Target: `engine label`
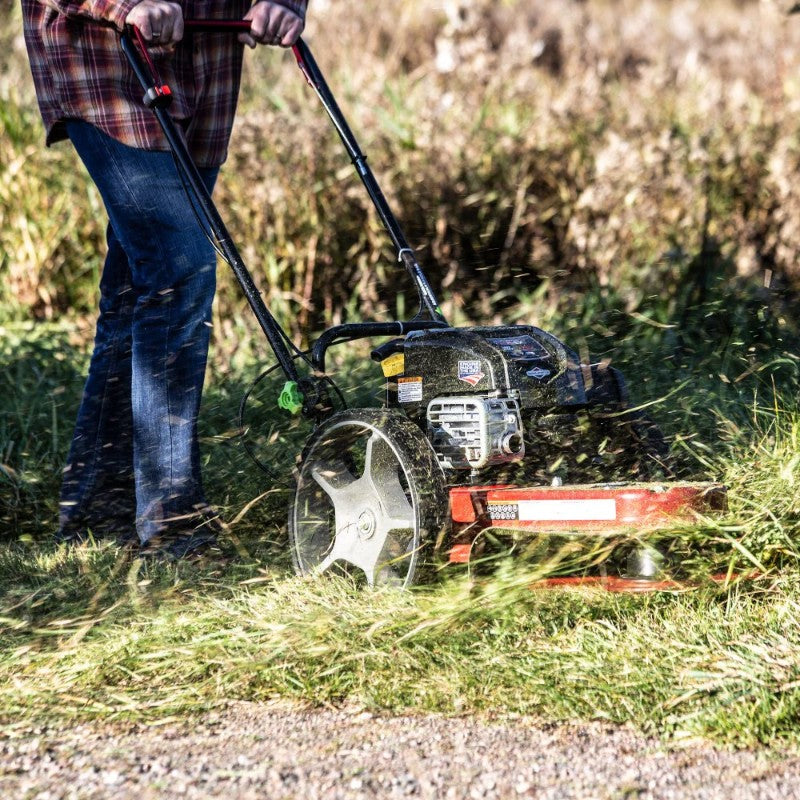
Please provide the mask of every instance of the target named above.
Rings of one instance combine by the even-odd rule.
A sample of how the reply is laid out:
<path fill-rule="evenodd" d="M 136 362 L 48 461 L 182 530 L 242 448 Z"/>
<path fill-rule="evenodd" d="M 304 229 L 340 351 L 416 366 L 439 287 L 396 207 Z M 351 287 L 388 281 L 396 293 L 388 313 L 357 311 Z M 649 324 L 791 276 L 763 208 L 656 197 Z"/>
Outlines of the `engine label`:
<path fill-rule="evenodd" d="M 423 381 L 422 377 L 399 377 L 397 381 L 398 395 L 398 401 L 401 403 L 421 402 L 423 398 Z"/>
<path fill-rule="evenodd" d="M 533 368 L 526 371 L 526 375 L 538 381 L 544 380 L 546 378 L 551 375 L 551 371 L 537 366 Z"/>
<path fill-rule="evenodd" d="M 458 378 L 474 387 L 486 376 L 482 371 L 482 362 L 479 360 L 464 360 L 458 362 Z"/>
<path fill-rule="evenodd" d="M 564 522 L 613 521 L 617 519 L 616 499 L 562 499 L 560 500 L 523 500 L 516 502 L 489 502 L 487 511 L 491 520 L 514 520 L 534 522 Z"/>

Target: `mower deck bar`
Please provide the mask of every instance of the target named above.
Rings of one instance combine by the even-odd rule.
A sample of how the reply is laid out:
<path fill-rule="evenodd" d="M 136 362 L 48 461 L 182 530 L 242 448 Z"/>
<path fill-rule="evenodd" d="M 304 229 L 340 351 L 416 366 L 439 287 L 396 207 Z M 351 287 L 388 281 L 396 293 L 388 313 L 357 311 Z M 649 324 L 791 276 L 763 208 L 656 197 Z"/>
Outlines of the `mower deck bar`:
<path fill-rule="evenodd" d="M 697 583 L 687 583 L 671 580 L 655 580 L 651 579 L 591 576 L 573 577 L 560 577 L 548 578 L 537 581 L 530 586 L 532 590 L 541 589 L 572 588 L 601 589 L 612 593 L 645 594 L 655 592 L 684 592 L 694 590 L 703 584 Z M 742 580 L 753 580 L 757 575 L 720 573 L 709 576 L 709 581 L 714 584 L 729 584 Z"/>
<path fill-rule="evenodd" d="M 538 533 L 576 532 L 586 534 L 620 533 L 631 530 L 653 530 L 677 523 L 692 521 L 699 515 L 726 509 L 726 488 L 721 484 L 706 482 L 693 483 L 643 483 L 521 488 L 500 485 L 455 487 L 450 490 L 451 514 L 454 530 L 472 537 L 480 530 L 491 527 Z M 468 561 L 468 545 L 458 544 L 451 550 L 450 562 Z"/>

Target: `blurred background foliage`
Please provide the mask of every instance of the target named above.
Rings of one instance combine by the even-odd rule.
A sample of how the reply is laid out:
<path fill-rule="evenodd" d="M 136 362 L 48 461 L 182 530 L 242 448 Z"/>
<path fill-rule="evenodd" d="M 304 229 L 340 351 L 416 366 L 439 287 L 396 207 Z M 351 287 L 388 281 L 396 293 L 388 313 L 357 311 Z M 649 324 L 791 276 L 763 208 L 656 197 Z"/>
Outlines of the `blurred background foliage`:
<path fill-rule="evenodd" d="M 800 17 L 786 17 L 788 3 L 771 0 L 311 0 L 307 38 L 454 323 L 528 322 L 553 331 L 586 359 L 609 359 L 624 372 L 634 400 L 666 430 L 681 477 L 720 480 L 729 487 L 729 513 L 658 532 L 673 575 L 702 582 L 716 571 L 762 576 L 721 588 L 638 597 L 578 592 L 530 592 L 531 579 L 583 564 L 631 541 L 590 540 L 551 563 L 542 563 L 543 541 L 500 543 L 494 578 L 441 581 L 429 591 L 360 593 L 341 582 L 283 581 L 291 571 L 285 527 L 292 468 L 309 428 L 275 412 L 276 381 L 258 384 L 248 419 L 271 477 L 247 461 L 235 421 L 239 398 L 272 360 L 228 270 L 221 265 L 209 374 L 200 419 L 205 490 L 230 524 L 239 559 L 221 569 L 140 564 L 108 543 L 70 550 L 52 547 L 59 484 L 90 349 L 104 249 L 105 216 L 98 196 L 68 144 L 45 150 L 22 37 L 19 3 L 0 0 L 0 595 L 0 716 L 19 722 L 33 715 L 181 715 L 220 701 L 281 699 L 398 711 L 521 712 L 545 719 L 588 717 L 743 746 L 798 737 L 798 565 L 800 561 Z M 334 322 L 413 315 L 414 298 L 335 134 L 287 52 L 248 52 L 239 117 L 217 193 L 218 204 L 273 311 L 300 345 Z M 382 379 L 364 344 L 331 351 L 330 362 L 351 406 L 380 404 Z"/>
<path fill-rule="evenodd" d="M 762 301 L 778 316 L 800 286 L 800 192 L 794 184 L 800 161 L 797 132 L 800 107 L 800 23 L 779 13 L 780 3 L 737 0 L 556 1 L 419 0 L 391 3 L 316 0 L 310 15 L 308 38 L 436 284 L 445 288 L 452 315 L 485 320 L 509 310 L 536 316 L 576 310 L 575 299 L 593 292 L 626 313 L 640 312 L 665 325 L 680 320 L 690 306 L 732 292 Z M 239 118 L 217 200 L 275 309 L 298 336 L 344 318 L 394 312 L 406 284 L 332 130 L 287 53 L 249 52 Z M 0 110 L 4 131 L 0 153 L 1 313 L 6 320 L 93 313 L 105 223 L 100 202 L 67 145 L 45 151 L 24 52 L 18 7 L 5 4 Z M 219 317 L 232 318 L 242 303 L 223 270 Z"/>

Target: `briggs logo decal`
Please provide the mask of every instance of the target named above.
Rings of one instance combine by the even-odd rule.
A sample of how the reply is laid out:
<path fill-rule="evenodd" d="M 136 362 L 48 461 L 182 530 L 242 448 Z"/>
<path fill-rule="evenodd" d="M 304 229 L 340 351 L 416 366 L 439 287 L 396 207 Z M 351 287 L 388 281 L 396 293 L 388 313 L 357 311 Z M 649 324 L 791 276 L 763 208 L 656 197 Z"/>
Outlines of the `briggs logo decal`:
<path fill-rule="evenodd" d="M 467 361 L 458 361 L 458 378 L 474 387 L 486 376 L 481 369 L 481 361 L 477 360 L 471 360 Z"/>
<path fill-rule="evenodd" d="M 546 378 L 551 374 L 549 370 L 542 368 L 537 366 L 531 369 L 527 370 L 526 374 L 527 376 L 540 381 Z"/>

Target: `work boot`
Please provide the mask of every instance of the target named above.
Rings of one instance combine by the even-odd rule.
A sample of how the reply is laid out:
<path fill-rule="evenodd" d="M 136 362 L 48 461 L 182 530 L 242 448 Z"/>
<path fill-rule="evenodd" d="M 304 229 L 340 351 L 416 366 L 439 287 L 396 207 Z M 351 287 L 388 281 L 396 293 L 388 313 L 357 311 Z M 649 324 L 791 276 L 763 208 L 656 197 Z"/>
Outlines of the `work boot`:
<path fill-rule="evenodd" d="M 173 531 L 166 531 L 153 537 L 141 546 L 140 553 L 142 557 L 166 561 L 211 559 L 222 560 L 227 558 L 219 542 L 219 537 L 227 532 L 227 526 L 213 510 L 209 508 L 200 512 L 191 520 L 195 525 Z"/>

